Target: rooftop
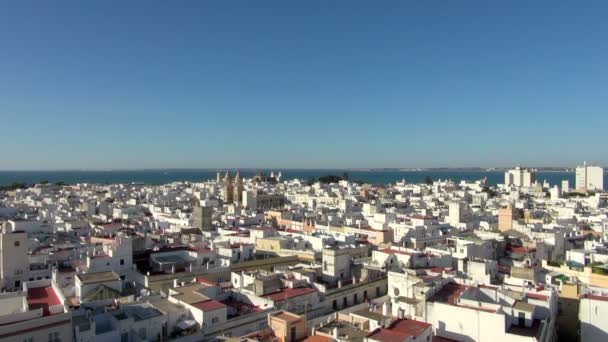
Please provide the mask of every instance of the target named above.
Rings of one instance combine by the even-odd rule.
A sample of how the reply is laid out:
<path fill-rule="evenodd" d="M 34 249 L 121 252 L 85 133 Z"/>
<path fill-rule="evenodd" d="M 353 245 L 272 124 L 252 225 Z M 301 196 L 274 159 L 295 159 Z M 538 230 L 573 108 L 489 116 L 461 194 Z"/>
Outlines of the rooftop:
<path fill-rule="evenodd" d="M 368 310 L 370 309 L 365 308 L 360 310 L 352 312 L 352 315 L 355 315 L 363 317 L 369 319 L 377 321 L 379 321 L 386 317 L 379 313 Z"/>
<path fill-rule="evenodd" d="M 270 315 L 272 317 L 288 322 L 294 322 L 299 320 L 303 318 L 302 317 L 298 315 L 285 311 L 280 311 Z"/>
<path fill-rule="evenodd" d="M 449 303 L 455 305 L 457 300 L 460 296 L 468 287 L 464 285 L 462 285 L 455 283 L 449 283 L 445 285 L 430 298 L 429 299 L 430 302 L 440 302 Z"/>
<path fill-rule="evenodd" d="M 378 329 L 368 335 L 367 337 L 376 341 L 389 342 L 401 342 L 410 337 L 416 337 L 423 333 L 426 330 L 431 328 L 431 324 L 415 320 L 407 319 L 399 319 L 392 323 L 388 328 Z"/>
<path fill-rule="evenodd" d="M 116 273 L 112 271 L 106 271 L 108 272 L 104 272 L 82 273 L 77 275 L 77 276 L 83 284 L 88 284 L 104 282 L 113 281 L 119 281 L 120 277 Z"/>
<path fill-rule="evenodd" d="M 205 312 L 207 312 L 224 308 L 226 308 L 226 305 L 222 304 L 222 303 L 215 300 L 206 300 L 208 301 L 203 301 L 196 303 L 190 304 L 193 306 Z"/>
<path fill-rule="evenodd" d="M 51 306 L 58 305 L 62 304 L 60 299 L 58 295 L 52 286 L 44 287 L 32 288 L 28 289 L 27 298 L 29 310 L 34 310 L 39 308 L 43 308 L 43 315 L 46 316 L 51 315 L 49 308 Z"/>
<path fill-rule="evenodd" d="M 287 300 L 294 297 L 305 295 L 316 292 L 316 289 L 308 288 L 285 288 L 280 291 L 270 294 L 264 296 L 264 297 L 276 302 L 281 301 Z"/>
<path fill-rule="evenodd" d="M 194 283 L 173 289 L 175 291 L 179 293 L 171 296 L 182 302 L 189 304 L 194 304 L 211 299 L 198 292 L 201 288 L 209 287 L 209 285 L 201 283 Z"/>

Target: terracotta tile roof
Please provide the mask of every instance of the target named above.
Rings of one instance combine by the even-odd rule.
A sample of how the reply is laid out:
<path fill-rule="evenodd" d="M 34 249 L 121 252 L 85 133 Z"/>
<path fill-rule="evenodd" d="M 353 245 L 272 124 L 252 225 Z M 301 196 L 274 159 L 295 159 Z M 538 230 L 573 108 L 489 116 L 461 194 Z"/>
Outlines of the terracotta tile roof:
<path fill-rule="evenodd" d="M 383 342 L 402 342 L 411 337 L 416 337 L 423 333 L 426 330 L 431 328 L 431 324 L 415 320 L 407 319 L 401 319 L 392 323 L 388 328 L 376 330 L 367 336 L 370 339 Z"/>
<path fill-rule="evenodd" d="M 43 308 L 43 315 L 46 316 L 50 315 L 49 307 L 55 305 L 62 304 L 57 294 L 53 288 L 50 285 L 49 287 L 29 288 L 27 294 L 27 299 L 28 305 L 30 310 L 34 310 L 39 308 Z"/>
<path fill-rule="evenodd" d="M 191 305 L 205 312 L 221 309 L 226 307 L 227 306 L 215 300 L 207 300 L 209 301 L 204 301 L 192 304 Z"/>
<path fill-rule="evenodd" d="M 287 300 L 291 298 L 308 294 L 315 292 L 317 290 L 310 288 L 285 288 L 278 292 L 273 293 L 265 296 L 264 297 L 276 302 L 279 301 Z"/>

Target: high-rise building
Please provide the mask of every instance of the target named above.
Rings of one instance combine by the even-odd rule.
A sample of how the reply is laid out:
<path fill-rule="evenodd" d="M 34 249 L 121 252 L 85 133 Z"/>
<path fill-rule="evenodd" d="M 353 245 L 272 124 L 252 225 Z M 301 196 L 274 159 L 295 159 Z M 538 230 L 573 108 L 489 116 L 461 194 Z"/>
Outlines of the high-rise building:
<path fill-rule="evenodd" d="M 562 187 L 561 191 L 565 193 L 565 192 L 569 192 L 570 190 L 569 185 L 569 181 L 567 180 L 562 180 L 562 184 L 561 182 Z"/>
<path fill-rule="evenodd" d="M 453 202 L 450 202 L 448 206 L 448 215 L 447 222 L 455 226 L 464 221 L 464 218 L 466 210 L 466 203 L 465 203 L 461 201 L 457 201 Z"/>
<path fill-rule="evenodd" d="M 509 170 L 505 172 L 505 186 L 527 187 L 531 187 L 536 181 L 536 174 L 535 170 L 524 168 L 518 167 Z"/>
<path fill-rule="evenodd" d="M 581 166 L 576 167 L 576 190 L 583 191 L 603 191 L 603 182 L 604 172 L 602 167 L 596 166 L 588 166 L 586 162 Z"/>

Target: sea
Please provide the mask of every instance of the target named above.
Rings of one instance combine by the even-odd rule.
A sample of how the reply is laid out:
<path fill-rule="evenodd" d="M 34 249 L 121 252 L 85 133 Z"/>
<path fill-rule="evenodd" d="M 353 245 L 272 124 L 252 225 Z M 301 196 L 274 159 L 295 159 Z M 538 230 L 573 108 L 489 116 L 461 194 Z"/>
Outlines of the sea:
<path fill-rule="evenodd" d="M 217 170 L 200 170 L 189 169 L 185 170 L 135 170 L 127 171 L 123 170 L 99 171 L 0 171 L 0 186 L 6 186 L 18 181 L 30 184 L 44 182 L 62 182 L 66 184 L 87 183 L 109 184 L 124 183 L 164 184 L 178 181 L 197 182 L 215 179 Z M 241 170 L 241 175 L 247 178 L 252 177 L 261 171 L 267 174 L 281 172 L 283 180 L 298 179 L 309 180 L 327 175 L 347 176 L 349 180 L 375 184 L 384 184 L 393 183 L 403 180 L 409 183 L 420 183 L 425 181 L 426 177 L 430 177 L 434 180 L 451 180 L 458 182 L 462 180 L 471 181 L 487 178 L 489 185 L 495 185 L 504 182 L 504 171 L 432 170 L 409 171 L 393 170 L 342 170 L 338 169 L 328 170 L 316 170 L 278 169 L 276 170 Z M 541 182 L 546 181 L 552 185 L 561 185 L 562 180 L 569 180 L 570 187 L 574 187 L 575 177 L 574 172 L 548 171 L 546 172 L 537 172 L 537 180 Z M 604 174 L 605 184 L 607 184 L 608 176 Z"/>

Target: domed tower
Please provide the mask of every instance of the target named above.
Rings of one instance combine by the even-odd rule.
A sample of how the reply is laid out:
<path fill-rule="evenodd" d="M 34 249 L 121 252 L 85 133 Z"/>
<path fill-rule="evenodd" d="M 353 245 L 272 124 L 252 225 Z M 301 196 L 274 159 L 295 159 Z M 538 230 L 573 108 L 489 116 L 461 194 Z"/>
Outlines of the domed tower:
<path fill-rule="evenodd" d="M 243 197 L 243 184 L 242 179 L 240 173 L 240 171 L 237 171 L 235 178 L 234 192 L 233 199 L 233 200 L 237 202 L 242 203 Z"/>
<path fill-rule="evenodd" d="M 231 176 L 229 171 L 227 171 L 225 176 L 224 179 L 224 183 L 222 191 L 224 200 L 226 204 L 232 204 L 234 201 L 234 189 Z"/>

